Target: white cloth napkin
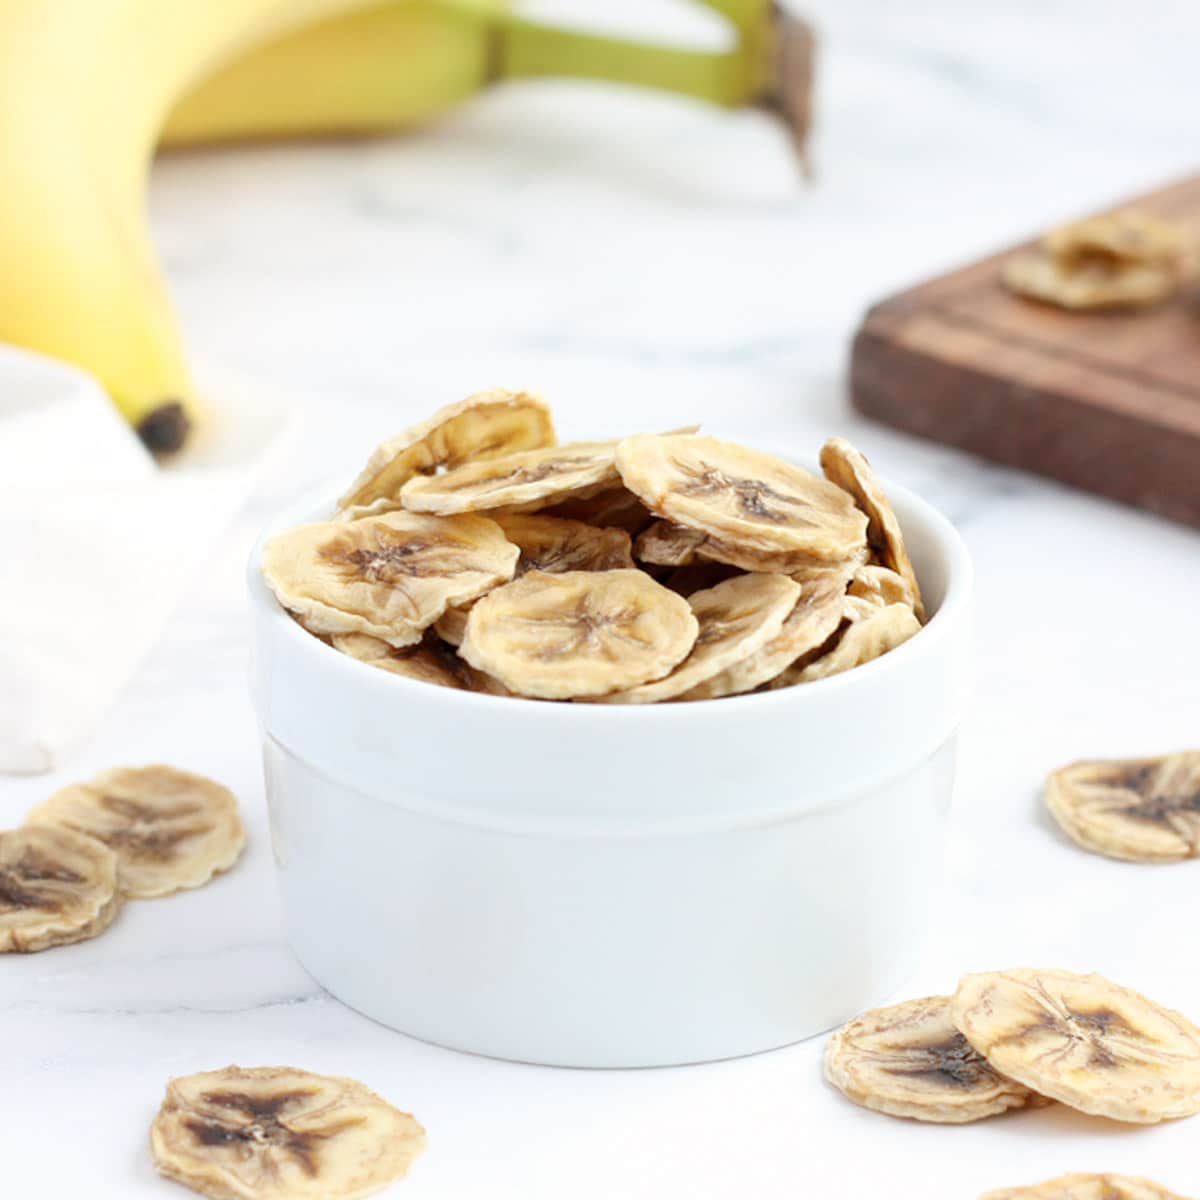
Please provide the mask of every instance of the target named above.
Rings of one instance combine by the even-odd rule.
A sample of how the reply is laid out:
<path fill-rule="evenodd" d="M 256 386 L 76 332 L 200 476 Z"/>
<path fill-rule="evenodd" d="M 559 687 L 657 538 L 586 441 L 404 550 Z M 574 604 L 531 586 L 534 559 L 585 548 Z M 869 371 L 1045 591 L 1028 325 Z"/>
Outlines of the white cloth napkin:
<path fill-rule="evenodd" d="M 228 386 L 209 390 L 225 402 L 212 412 L 212 423 L 175 465 L 158 467 L 95 381 L 81 371 L 15 348 L 0 346 L 0 772 L 31 773 L 55 769 L 103 716 L 156 639 L 197 564 L 248 495 L 265 458 L 286 423 L 283 412 Z"/>

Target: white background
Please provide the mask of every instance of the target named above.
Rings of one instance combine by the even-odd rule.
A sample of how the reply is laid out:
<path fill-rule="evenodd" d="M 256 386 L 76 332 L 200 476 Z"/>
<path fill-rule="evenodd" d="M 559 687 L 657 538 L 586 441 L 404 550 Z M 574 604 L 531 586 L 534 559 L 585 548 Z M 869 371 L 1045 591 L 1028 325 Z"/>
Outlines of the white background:
<path fill-rule="evenodd" d="M 841 379 L 849 332 L 870 300 L 1077 212 L 1176 177 L 1196 165 L 1200 10 L 1188 4 L 823 2 L 817 186 L 800 187 L 781 135 L 758 114 L 722 114 L 675 100 L 577 85 L 527 84 L 499 90 L 417 136 L 171 157 L 155 171 L 152 217 L 196 357 L 246 373 L 293 400 L 304 419 L 291 455 L 206 566 L 152 658 L 74 766 L 54 777 L 0 783 L 0 820 L 14 823 L 52 788 L 105 766 L 162 759 L 218 776 L 243 798 L 252 840 L 239 868 L 204 891 L 131 906 L 102 940 L 0 963 L 0 1143 L 6 1196 L 143 1198 L 183 1194 L 152 1174 L 144 1137 L 167 1075 L 222 1065 L 284 1062 L 360 1077 L 426 1123 L 431 1148 L 395 1196 L 541 1200 L 891 1197 L 972 1200 L 983 1190 L 1079 1169 L 1145 1173 L 1186 1194 L 1200 1193 L 1196 1124 L 1129 1129 L 1054 1109 L 949 1129 L 897 1121 L 856 1109 L 820 1081 L 821 1040 L 739 1062 L 663 1071 L 585 1073 L 494 1063 L 418 1044 L 349 1012 L 313 986 L 282 944 L 252 717 L 245 689 L 246 635 L 240 572 L 252 534 L 272 509 L 317 479 L 353 471 L 374 442 L 446 402 L 494 382 L 538 386 L 556 403 L 566 435 L 603 435 L 694 420 L 807 456 L 834 430 L 857 440 L 883 471 L 939 503 L 963 530 L 978 564 L 978 698 L 965 728 L 942 908 L 921 971 L 903 995 L 949 990 L 962 972 L 1023 964 L 1099 970 L 1200 1018 L 1197 924 L 1200 864 L 1134 868 L 1086 855 L 1062 840 L 1039 810 L 1038 789 L 1046 770 L 1073 757 L 1161 751 L 1198 743 L 1200 536 L 1176 526 L 890 433 L 848 414 Z M 606 8 L 605 22 L 708 36 L 709 26 L 659 2 Z M 541 6 L 583 19 L 595 3 Z"/>

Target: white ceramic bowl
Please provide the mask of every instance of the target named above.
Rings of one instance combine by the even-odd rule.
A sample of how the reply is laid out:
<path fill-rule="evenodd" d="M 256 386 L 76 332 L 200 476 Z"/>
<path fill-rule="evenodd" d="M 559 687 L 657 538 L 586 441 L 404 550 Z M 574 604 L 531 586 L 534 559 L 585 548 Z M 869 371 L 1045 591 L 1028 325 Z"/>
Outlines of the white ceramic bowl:
<path fill-rule="evenodd" d="M 410 681 L 342 655 L 306 633 L 280 608 L 259 575 L 260 542 L 249 567 L 254 649 L 253 691 L 262 731 L 272 832 L 291 945 L 310 974 L 336 997 L 376 1020 L 424 1040 L 494 1056 L 547 1064 L 608 1067 L 677 1064 L 748 1054 L 815 1035 L 888 996 L 913 971 L 927 924 L 952 786 L 955 734 L 968 690 L 971 565 L 960 536 L 940 513 L 901 488 L 889 486 L 932 616 L 920 634 L 880 659 L 840 676 L 781 691 L 702 702 L 639 706 L 569 705 L 465 693 Z M 264 536 L 331 511 L 311 499 L 275 522 Z"/>

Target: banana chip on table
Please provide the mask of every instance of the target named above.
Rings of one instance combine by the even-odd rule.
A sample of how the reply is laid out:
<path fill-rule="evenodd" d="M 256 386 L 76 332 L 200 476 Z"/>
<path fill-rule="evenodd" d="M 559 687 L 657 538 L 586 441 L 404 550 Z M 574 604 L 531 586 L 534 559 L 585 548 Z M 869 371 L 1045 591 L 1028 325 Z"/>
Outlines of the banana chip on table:
<path fill-rule="evenodd" d="M 935 1123 L 967 1123 L 1042 1101 L 1042 1097 L 996 1071 L 981 1054 L 972 1049 L 950 1020 L 950 997 L 939 996 L 913 1000 L 868 1012 L 837 1030 L 828 1043 L 824 1066 L 826 1079 L 855 1103 L 884 1114 Z"/>
<path fill-rule="evenodd" d="M 979 1200 L 1189 1200 L 1145 1178 L 1108 1174 L 1069 1174 L 1035 1185 L 999 1189 L 987 1192 Z"/>
<path fill-rule="evenodd" d="M 865 544 L 866 520 L 849 495 L 831 483 L 771 455 L 704 435 L 640 435 L 624 439 L 617 448 L 616 461 L 623 482 L 655 513 L 676 524 L 710 535 L 715 540 L 773 554 L 796 553 L 831 563 L 851 558 Z"/>
<path fill-rule="evenodd" d="M 474 462 L 438 475 L 411 478 L 401 490 L 401 502 L 408 511 L 445 515 L 502 510 L 511 512 L 535 510 L 601 492 L 619 482 L 614 460 L 616 441 L 571 443 L 546 449 L 534 450 L 481 462 Z"/>
<path fill-rule="evenodd" d="M 661 679 L 600 698 L 602 702 L 633 704 L 651 703 L 680 697 L 755 653 L 776 636 L 801 595 L 801 586 L 784 576 L 744 574 L 688 597 L 688 602 L 700 627 L 691 652 L 671 673 Z"/>
<path fill-rule="evenodd" d="M 405 512 L 395 512 L 345 523 L 333 522 L 302 525 L 275 536 L 264 549 L 263 574 L 282 605 L 299 616 L 305 627 L 314 633 L 365 633 L 397 646 L 413 645 L 448 607 L 470 601 L 511 578 L 520 553 L 495 522 L 479 516 L 436 517 Z"/>
<path fill-rule="evenodd" d="M 398 648 L 364 634 L 333 635 L 332 644 L 340 652 L 388 672 L 423 682 L 459 690 L 497 694 L 509 694 L 503 686 L 472 667 L 439 639 L 428 635 L 419 643 L 413 646 Z"/>
<path fill-rule="evenodd" d="M 827 652 L 809 661 L 794 664 L 773 680 L 771 686 L 777 688 L 827 678 L 844 672 L 880 657 L 918 633 L 921 626 L 912 609 L 902 603 L 880 607 L 870 606 L 866 613 L 851 613 L 859 618 L 851 621 Z M 843 601 L 843 614 L 847 604 Z"/>
<path fill-rule="evenodd" d="M 1144 1125 L 1200 1112 L 1200 1030 L 1186 1018 L 1100 976 L 1078 975 L 1059 970 L 1020 969 L 966 976 L 960 983 L 951 1005 L 951 1019 L 970 1044 L 1002 1074 L 1082 1112 Z"/>
<path fill-rule="evenodd" d="M 0 833 L 0 952 L 33 952 L 90 939 L 107 929 L 120 909 L 123 897 L 120 890 L 117 857 L 104 844 L 73 830 L 51 826 L 34 826 Z"/>
<path fill-rule="evenodd" d="M 602 572 L 530 573 L 482 598 L 471 611 L 460 653 L 470 664 L 492 676 L 519 695 L 544 699 L 564 699 L 594 697 L 634 687 L 666 675 L 692 651 L 699 625 L 687 601 L 637 570 L 620 569 Z"/>
<path fill-rule="evenodd" d="M 156 765 L 138 768 L 120 768 L 103 771 L 89 782 L 63 788 L 27 814 L 28 824 L 69 829 L 100 841 L 117 855 L 121 892 L 132 898 L 154 898 L 201 886 L 233 865 L 245 845 L 245 833 L 233 793 L 213 780 L 168 766 Z"/>
<path fill-rule="evenodd" d="M 1079 845 L 1096 853 L 1131 862 L 1172 862 L 1200 856 L 1200 751 L 1187 751 L 1159 757 L 1125 760 L 1083 761 L 1058 769 L 1048 779 L 1045 791 L 1047 806 L 1064 831 Z"/>
<path fill-rule="evenodd" d="M 900 576 L 911 595 L 908 601 L 919 621 L 924 622 L 925 614 L 918 582 L 908 554 L 898 520 L 868 460 L 843 438 L 834 437 L 827 440 L 821 451 L 820 464 L 827 479 L 848 493 L 868 518 L 867 539 L 883 565 Z"/>
<path fill-rule="evenodd" d="M 158 1172 L 216 1200 L 360 1200 L 404 1176 L 427 1145 L 425 1131 L 414 1117 L 396 1108 L 357 1081 L 285 1067 L 230 1068 L 170 1079 L 164 1101 L 151 1127 L 150 1146 Z"/>
<path fill-rule="evenodd" d="M 1177 285 L 1176 273 L 1168 267 L 1103 261 L 1084 262 L 1078 265 L 1065 265 L 1053 259 L 1037 255 L 1026 255 L 1010 260 L 1004 268 L 1003 279 L 1009 289 L 1023 296 L 1070 310 L 1113 309 L 1149 307 L 1162 301 L 1173 293 Z"/>
<path fill-rule="evenodd" d="M 399 489 L 415 475 L 429 474 L 440 468 L 454 468 L 471 461 L 483 460 L 553 445 L 556 439 L 550 411 L 543 399 L 531 393 L 490 388 L 440 410 L 429 419 L 382 443 L 372 454 L 365 467 L 339 501 L 339 508 L 354 516 L 386 506 L 399 507 Z"/>

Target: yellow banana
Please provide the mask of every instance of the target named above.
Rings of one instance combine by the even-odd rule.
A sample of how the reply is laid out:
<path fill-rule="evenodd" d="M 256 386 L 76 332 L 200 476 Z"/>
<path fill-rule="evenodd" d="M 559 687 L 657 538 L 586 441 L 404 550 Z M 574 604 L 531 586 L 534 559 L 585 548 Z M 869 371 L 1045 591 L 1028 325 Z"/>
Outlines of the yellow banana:
<path fill-rule="evenodd" d="M 156 0 L 0 0 L 0 337 L 75 363 L 96 374 L 151 448 L 162 453 L 180 448 L 199 413 L 171 304 L 146 226 L 145 186 L 152 155 L 161 138 L 175 142 L 393 128 L 429 119 L 494 79 L 564 73 L 662 87 L 732 106 L 778 95 L 779 22 L 767 0 L 708 0 L 734 22 L 738 45 L 722 54 L 697 53 L 557 30 L 512 16 L 504 0 L 206 0 L 178 5 Z"/>

